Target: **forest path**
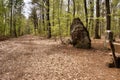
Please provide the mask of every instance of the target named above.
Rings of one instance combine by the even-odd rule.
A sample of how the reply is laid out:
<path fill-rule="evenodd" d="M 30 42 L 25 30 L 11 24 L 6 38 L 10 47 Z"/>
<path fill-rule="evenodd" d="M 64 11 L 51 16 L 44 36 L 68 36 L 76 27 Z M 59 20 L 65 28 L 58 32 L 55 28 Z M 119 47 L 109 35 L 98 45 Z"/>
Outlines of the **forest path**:
<path fill-rule="evenodd" d="M 96 48 L 88 50 L 82 49 L 76 49 L 69 45 L 61 45 L 59 41 L 56 42 L 52 39 L 50 39 L 50 40 L 39 37 L 28 35 L 0 42 L 0 80 L 120 80 L 120 69 L 110 68 L 109 69 L 106 65 L 106 63 L 110 62 L 111 55 L 110 57 L 104 49 L 103 51 L 98 49 L 97 50 L 97 46 L 99 49 L 100 45 L 101 44 L 97 43 L 92 46 L 96 47 Z M 101 42 L 99 41 L 93 41 L 96 42 Z"/>

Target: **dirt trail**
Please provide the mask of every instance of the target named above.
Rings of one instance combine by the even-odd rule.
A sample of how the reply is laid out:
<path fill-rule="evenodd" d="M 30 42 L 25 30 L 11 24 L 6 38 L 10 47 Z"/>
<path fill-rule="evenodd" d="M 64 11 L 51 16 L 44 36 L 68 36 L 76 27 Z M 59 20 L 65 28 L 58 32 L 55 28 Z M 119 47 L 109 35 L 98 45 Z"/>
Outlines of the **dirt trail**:
<path fill-rule="evenodd" d="M 49 40 L 41 38 L 34 36 L 26 35 L 28 36 L 19 37 L 21 38 L 12 39 L 0 42 L 0 80 L 120 80 L 120 69 L 110 68 L 109 69 L 106 65 L 106 63 L 110 62 L 111 55 L 110 57 L 105 50 L 102 51 L 98 49 L 97 48 L 99 45 L 93 45 L 94 47 L 94 49 L 87 50 L 81 49 L 76 49 L 71 46 L 64 46 L 59 43 L 60 42 L 55 42 L 53 39 Z"/>

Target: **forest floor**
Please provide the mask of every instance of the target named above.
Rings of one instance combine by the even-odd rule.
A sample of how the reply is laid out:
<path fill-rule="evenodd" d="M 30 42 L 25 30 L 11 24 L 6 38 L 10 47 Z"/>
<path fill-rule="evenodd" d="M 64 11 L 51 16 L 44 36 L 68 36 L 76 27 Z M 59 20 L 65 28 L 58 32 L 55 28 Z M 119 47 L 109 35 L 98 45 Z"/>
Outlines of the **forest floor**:
<path fill-rule="evenodd" d="M 109 63 L 111 60 L 112 56 L 109 55 L 110 51 L 104 49 L 103 46 L 103 40 L 97 40 L 93 39 L 92 42 L 92 47 L 94 48 L 90 49 L 86 50 L 87 49 L 78 49 L 74 48 L 70 45 L 62 45 L 59 40 L 55 41 L 54 39 L 50 39 L 50 40 L 40 37 L 30 35 L 26 35 L 18 38 L 15 38 L 3 41 L 0 42 L 0 80 L 120 80 L 120 69 L 112 68 L 108 68 L 107 63 Z"/>

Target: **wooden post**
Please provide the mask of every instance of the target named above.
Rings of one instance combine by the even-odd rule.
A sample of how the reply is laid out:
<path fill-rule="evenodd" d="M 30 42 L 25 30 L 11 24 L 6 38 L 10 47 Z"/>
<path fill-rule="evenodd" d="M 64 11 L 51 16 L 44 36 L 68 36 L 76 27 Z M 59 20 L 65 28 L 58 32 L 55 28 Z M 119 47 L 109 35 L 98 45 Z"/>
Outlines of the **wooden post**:
<path fill-rule="evenodd" d="M 109 42 L 112 52 L 114 64 L 117 69 L 117 58 L 115 54 L 115 48 L 113 44 L 113 33 L 111 32 L 109 32 Z"/>

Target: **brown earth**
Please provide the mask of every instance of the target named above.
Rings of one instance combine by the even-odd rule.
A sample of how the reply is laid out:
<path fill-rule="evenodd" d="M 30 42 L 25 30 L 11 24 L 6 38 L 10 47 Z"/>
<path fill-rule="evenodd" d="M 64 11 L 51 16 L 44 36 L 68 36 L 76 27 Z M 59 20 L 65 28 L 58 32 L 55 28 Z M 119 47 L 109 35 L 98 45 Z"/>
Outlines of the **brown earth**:
<path fill-rule="evenodd" d="M 120 80 L 120 69 L 112 68 L 108 68 L 108 66 L 106 64 L 110 62 L 111 58 L 108 53 L 111 53 L 103 48 L 103 41 L 101 40 L 92 40 L 92 44 L 93 48 L 91 49 L 86 50 L 84 49 L 76 49 L 69 45 L 61 45 L 59 41 L 54 42 L 56 41 L 54 39 L 50 39 L 50 40 L 39 37 L 27 35 L 19 38 L 16 38 L 0 42 L 0 80 Z"/>

